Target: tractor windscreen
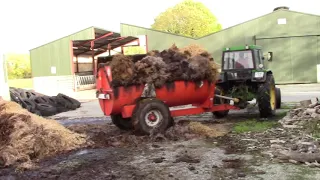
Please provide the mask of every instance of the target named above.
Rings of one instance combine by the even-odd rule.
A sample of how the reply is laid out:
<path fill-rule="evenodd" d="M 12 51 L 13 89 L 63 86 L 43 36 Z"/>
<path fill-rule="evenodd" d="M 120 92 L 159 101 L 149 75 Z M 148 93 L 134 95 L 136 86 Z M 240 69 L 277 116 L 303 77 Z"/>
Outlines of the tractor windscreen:
<path fill-rule="evenodd" d="M 224 57 L 223 62 L 224 60 L 224 67 L 223 65 L 224 70 L 239 69 L 249 69 L 254 68 L 252 52 L 251 50 L 248 50 L 244 51 L 238 51 L 224 52 Z"/>

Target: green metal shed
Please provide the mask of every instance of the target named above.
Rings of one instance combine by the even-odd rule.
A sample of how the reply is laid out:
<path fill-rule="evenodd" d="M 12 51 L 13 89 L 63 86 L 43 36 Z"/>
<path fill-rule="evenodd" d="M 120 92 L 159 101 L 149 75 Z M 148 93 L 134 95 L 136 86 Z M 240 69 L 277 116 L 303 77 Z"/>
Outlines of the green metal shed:
<path fill-rule="evenodd" d="M 272 51 L 274 56 L 272 61 L 266 61 L 266 66 L 274 71 L 276 82 L 280 84 L 293 83 L 313 83 L 320 82 L 320 16 L 293 11 L 286 9 L 278 9 L 265 15 L 243 23 L 220 31 L 197 39 L 181 36 L 126 24 L 121 24 L 121 34 L 128 35 L 147 35 L 148 41 L 148 50 L 157 49 L 161 50 L 167 48 L 174 43 L 178 46 L 184 46 L 192 43 L 196 43 L 201 45 L 207 49 L 218 63 L 221 63 L 222 49 L 225 47 L 236 46 L 248 44 L 253 44 L 262 46 L 265 52 Z"/>
<path fill-rule="evenodd" d="M 129 44 L 135 41 L 139 42 L 139 38 L 131 36 L 121 38 L 120 33 L 110 31 L 95 27 L 90 27 L 83 30 L 38 47 L 30 50 L 30 55 L 33 81 L 34 89 L 39 92 L 46 94 L 54 95 L 58 92 L 65 92 L 67 91 L 72 92 L 82 87 L 92 89 L 95 85 L 95 78 L 94 74 L 97 68 L 96 61 L 96 57 L 105 53 L 110 55 L 110 51 L 120 47 L 123 52 L 123 45 Z M 80 71 L 78 57 L 80 57 L 89 61 L 89 68 L 85 67 L 86 71 Z"/>
<path fill-rule="evenodd" d="M 30 50 L 31 67 L 32 71 L 32 77 L 55 76 L 59 76 L 72 75 L 72 63 L 71 59 L 73 55 L 72 54 L 72 40 L 86 40 L 95 38 L 95 31 L 93 26 L 88 28 L 80 31 L 46 44 L 35 48 Z"/>

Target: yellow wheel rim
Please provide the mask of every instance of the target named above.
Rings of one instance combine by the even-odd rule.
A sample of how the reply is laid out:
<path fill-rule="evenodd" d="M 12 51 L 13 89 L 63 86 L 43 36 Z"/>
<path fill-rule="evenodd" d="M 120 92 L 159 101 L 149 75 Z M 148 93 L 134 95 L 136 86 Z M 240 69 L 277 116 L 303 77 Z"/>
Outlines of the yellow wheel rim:
<path fill-rule="evenodd" d="M 276 106 L 276 99 L 275 86 L 272 84 L 271 83 L 270 90 L 270 94 L 269 92 L 270 96 L 270 103 L 272 110 L 274 110 Z"/>

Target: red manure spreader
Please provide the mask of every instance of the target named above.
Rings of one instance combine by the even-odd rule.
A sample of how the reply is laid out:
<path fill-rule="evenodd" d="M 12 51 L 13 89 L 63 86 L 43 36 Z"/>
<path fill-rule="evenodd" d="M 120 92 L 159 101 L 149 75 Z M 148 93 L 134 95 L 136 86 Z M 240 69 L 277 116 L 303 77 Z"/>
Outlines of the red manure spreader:
<path fill-rule="evenodd" d="M 105 115 L 111 116 L 112 122 L 119 128 L 125 130 L 133 130 L 145 134 L 150 134 L 151 131 L 155 129 L 159 132 L 163 132 L 173 124 L 173 117 L 180 116 L 199 114 L 206 112 L 212 112 L 217 117 L 222 117 L 227 114 L 230 109 L 239 109 L 238 107 L 227 104 L 222 104 L 224 98 L 229 101 L 239 102 L 239 99 L 222 96 L 218 94 L 214 83 L 210 83 L 206 80 L 198 82 L 188 81 L 176 81 L 166 84 L 160 88 L 155 88 L 152 84 L 138 85 L 132 85 L 127 87 L 121 86 L 116 88 L 111 86 L 112 76 L 111 67 L 100 63 L 97 75 L 97 97 L 99 100 L 100 106 Z M 188 105 L 192 104 L 191 108 L 171 110 L 168 108 L 178 106 Z"/>

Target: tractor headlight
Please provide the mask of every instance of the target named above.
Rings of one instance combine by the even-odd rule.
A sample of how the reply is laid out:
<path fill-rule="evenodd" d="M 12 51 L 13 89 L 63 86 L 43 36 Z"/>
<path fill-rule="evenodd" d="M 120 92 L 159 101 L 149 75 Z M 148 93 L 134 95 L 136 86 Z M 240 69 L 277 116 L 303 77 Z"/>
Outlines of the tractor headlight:
<path fill-rule="evenodd" d="M 263 64 L 259 64 L 258 67 L 262 69 L 263 68 Z"/>
<path fill-rule="evenodd" d="M 254 77 L 257 78 L 262 78 L 264 76 L 264 72 L 255 72 Z"/>

